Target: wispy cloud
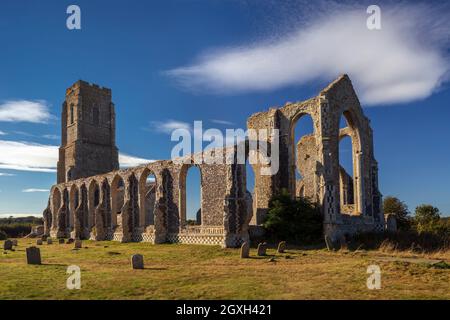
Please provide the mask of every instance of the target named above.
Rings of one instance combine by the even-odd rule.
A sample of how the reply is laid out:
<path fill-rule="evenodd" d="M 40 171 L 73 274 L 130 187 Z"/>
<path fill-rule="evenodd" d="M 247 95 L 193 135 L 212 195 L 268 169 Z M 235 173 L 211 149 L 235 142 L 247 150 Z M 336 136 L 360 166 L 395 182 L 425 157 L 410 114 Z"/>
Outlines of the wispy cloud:
<path fill-rule="evenodd" d="M 42 172 L 56 172 L 56 166 L 58 158 L 58 146 L 38 144 L 24 141 L 17 142 L 17 141 L 0 140 L 0 169 L 6 169 L 23 171 Z M 119 162 L 122 167 L 126 167 L 138 165 L 153 161 L 128 155 L 119 154 Z"/>
<path fill-rule="evenodd" d="M 366 7 L 356 4 L 342 6 L 334 5 L 322 5 L 320 10 L 311 10 L 303 13 L 304 21 L 296 30 L 288 34 L 239 47 L 210 50 L 199 56 L 197 63 L 169 70 L 167 74 L 175 79 L 180 85 L 189 90 L 218 93 L 235 93 L 270 90 L 295 85 L 301 85 L 315 80 L 328 81 L 343 73 L 349 74 L 363 102 L 369 105 L 400 103 L 428 97 L 448 78 L 450 67 L 449 50 L 450 10 L 448 5 L 431 3 L 395 5 L 391 3 L 381 6 L 382 29 L 370 31 L 366 26 Z"/>
<path fill-rule="evenodd" d="M 209 120 L 213 123 L 224 125 L 227 125 L 231 126 L 235 124 L 236 123 L 234 123 L 230 121 L 215 119 L 211 119 Z"/>
<path fill-rule="evenodd" d="M 49 111 L 49 107 L 46 101 L 40 100 L 33 101 L 25 100 L 16 100 L 12 101 L 7 101 L 0 105 L 0 121 L 11 122 L 20 122 L 43 123 L 47 123 L 50 119 L 54 118 Z"/>
<path fill-rule="evenodd" d="M 184 129 L 190 131 L 192 130 L 192 126 L 189 123 L 175 120 L 169 120 L 165 121 L 151 121 L 149 130 L 150 129 L 161 133 L 170 134 L 175 130 L 178 129 Z"/>
<path fill-rule="evenodd" d="M 15 174 L 6 173 L 0 172 L 0 176 L 11 177 L 11 176 L 15 176 Z"/>
<path fill-rule="evenodd" d="M 3 131 L 0 130 L 0 136 L 3 135 L 7 135 L 7 133 Z"/>
<path fill-rule="evenodd" d="M 25 193 L 29 193 L 44 192 L 49 192 L 49 190 L 47 189 L 30 188 L 29 188 L 27 189 L 23 189 L 22 192 Z"/>
<path fill-rule="evenodd" d="M 60 138 L 60 136 L 51 134 L 46 134 L 41 137 L 52 140 L 59 140 Z"/>
<path fill-rule="evenodd" d="M 119 160 L 120 166 L 124 168 L 133 167 L 141 165 L 150 163 L 155 161 L 156 160 L 151 160 L 135 157 L 129 155 L 123 154 L 119 154 Z"/>

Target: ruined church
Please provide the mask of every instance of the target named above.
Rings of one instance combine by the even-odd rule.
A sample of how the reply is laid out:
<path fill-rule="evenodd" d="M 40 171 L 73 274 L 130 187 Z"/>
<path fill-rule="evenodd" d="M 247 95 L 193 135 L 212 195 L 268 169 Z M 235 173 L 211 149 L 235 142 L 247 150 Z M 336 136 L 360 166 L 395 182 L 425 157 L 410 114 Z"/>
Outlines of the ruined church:
<path fill-rule="evenodd" d="M 249 239 L 251 231 L 260 228 L 267 213 L 270 199 L 283 189 L 288 190 L 292 197 L 304 196 L 319 204 L 324 220 L 324 233 L 334 240 L 357 232 L 384 231 L 385 225 L 378 182 L 378 165 L 374 157 L 373 133 L 348 76 L 343 75 L 322 90 L 317 96 L 302 102 L 291 103 L 252 115 L 247 122 L 248 129 L 277 129 L 279 133 L 279 168 L 273 175 L 265 175 L 261 173 L 268 164 L 261 163 L 251 164 L 254 174 L 254 192 L 247 191 L 247 164 L 231 163 L 213 164 L 162 160 L 127 169 L 119 170 L 118 151 L 115 141 L 115 108 L 110 90 L 80 80 L 67 89 L 62 109 L 62 136 L 57 167 L 57 184 L 51 188 L 48 205 L 44 212 L 44 233 L 52 237 L 130 242 L 207 244 L 236 247 Z M 200 169 L 201 191 L 201 204 L 196 223 L 189 223 L 186 213 L 186 174 L 191 165 Z M 339 143 L 345 136 L 351 139 L 353 172 L 346 172 L 339 162 Z M 294 132 L 296 124 L 304 116 L 310 116 L 313 123 L 313 133 L 296 140 Z M 340 125 L 341 117 L 345 119 L 346 127 Z M 223 148 L 235 152 L 237 146 Z M 268 135 L 269 144 L 274 137 Z"/>

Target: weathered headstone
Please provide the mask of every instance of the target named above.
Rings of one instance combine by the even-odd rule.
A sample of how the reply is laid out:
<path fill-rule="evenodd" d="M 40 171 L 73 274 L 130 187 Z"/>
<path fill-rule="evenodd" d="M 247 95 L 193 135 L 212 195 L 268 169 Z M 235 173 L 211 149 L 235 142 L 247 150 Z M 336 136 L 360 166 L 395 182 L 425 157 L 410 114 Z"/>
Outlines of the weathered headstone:
<path fill-rule="evenodd" d="M 66 243 L 66 244 L 70 244 L 74 243 L 74 239 L 73 238 L 69 238 Z"/>
<path fill-rule="evenodd" d="M 65 242 L 66 241 L 62 238 L 59 238 L 58 241 L 59 244 L 64 244 Z"/>
<path fill-rule="evenodd" d="M 131 257 L 131 263 L 132 269 L 144 269 L 144 263 L 143 256 L 139 254 L 136 254 Z"/>
<path fill-rule="evenodd" d="M 258 244 L 257 253 L 258 256 L 264 256 L 266 255 L 267 245 L 265 242 L 264 243 L 260 243 Z"/>
<path fill-rule="evenodd" d="M 13 247 L 14 246 L 18 246 L 18 241 L 19 240 L 16 239 L 12 240 Z"/>
<path fill-rule="evenodd" d="M 327 235 L 325 235 L 325 241 L 328 251 L 333 251 L 334 248 L 333 245 L 331 238 Z"/>
<path fill-rule="evenodd" d="M 38 245 L 42 245 L 43 244 L 43 240 L 41 239 L 37 239 L 36 244 Z"/>
<path fill-rule="evenodd" d="M 30 248 L 26 248 L 26 252 L 27 262 L 29 264 L 35 265 L 39 265 L 41 264 L 41 260 L 40 249 L 36 247 L 28 247 Z"/>
<path fill-rule="evenodd" d="M 284 253 L 286 248 L 286 243 L 285 241 L 281 241 L 278 246 L 277 252 L 280 253 Z"/>
<path fill-rule="evenodd" d="M 248 242 L 244 242 L 241 247 L 241 249 L 240 254 L 241 258 L 249 258 L 250 253 L 250 249 L 249 244 Z"/>
<path fill-rule="evenodd" d="M 41 238 L 42 241 L 47 241 L 48 237 L 47 235 L 43 235 Z"/>
<path fill-rule="evenodd" d="M 3 247 L 4 247 L 4 250 L 12 250 L 13 244 L 11 240 L 5 240 Z"/>
<path fill-rule="evenodd" d="M 47 238 L 47 244 L 49 245 L 53 244 L 53 242 L 51 238 Z"/>
<path fill-rule="evenodd" d="M 81 249 L 82 247 L 82 241 L 80 240 L 75 240 L 74 244 L 74 248 L 77 249 Z"/>

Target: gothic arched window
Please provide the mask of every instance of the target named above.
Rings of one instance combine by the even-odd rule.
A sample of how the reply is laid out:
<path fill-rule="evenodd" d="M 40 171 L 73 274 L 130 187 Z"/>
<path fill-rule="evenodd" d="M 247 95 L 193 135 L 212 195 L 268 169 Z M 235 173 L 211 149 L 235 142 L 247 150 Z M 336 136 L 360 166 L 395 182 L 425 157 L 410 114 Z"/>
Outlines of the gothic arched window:
<path fill-rule="evenodd" d="M 73 124 L 74 122 L 74 106 L 72 103 L 70 106 L 70 124 Z"/>

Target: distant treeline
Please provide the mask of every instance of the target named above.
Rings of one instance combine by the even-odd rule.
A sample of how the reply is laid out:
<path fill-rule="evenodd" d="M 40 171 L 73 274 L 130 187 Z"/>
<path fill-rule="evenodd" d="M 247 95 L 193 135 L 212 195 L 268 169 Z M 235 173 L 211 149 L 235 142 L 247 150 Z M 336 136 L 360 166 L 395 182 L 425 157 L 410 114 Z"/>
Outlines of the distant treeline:
<path fill-rule="evenodd" d="M 0 218 L 0 240 L 7 238 L 13 238 L 26 236 L 30 233 L 33 226 L 42 225 L 44 220 L 41 218 L 31 216 L 27 217 L 11 217 L 13 216 L 5 218 Z"/>

